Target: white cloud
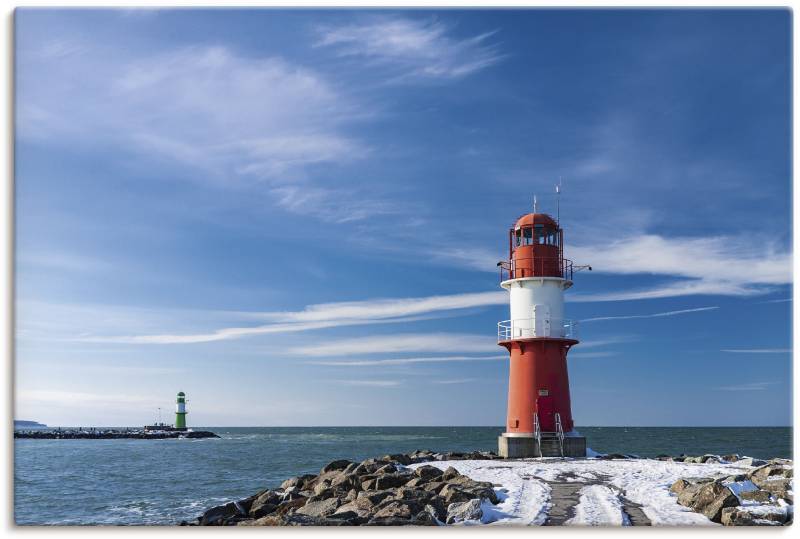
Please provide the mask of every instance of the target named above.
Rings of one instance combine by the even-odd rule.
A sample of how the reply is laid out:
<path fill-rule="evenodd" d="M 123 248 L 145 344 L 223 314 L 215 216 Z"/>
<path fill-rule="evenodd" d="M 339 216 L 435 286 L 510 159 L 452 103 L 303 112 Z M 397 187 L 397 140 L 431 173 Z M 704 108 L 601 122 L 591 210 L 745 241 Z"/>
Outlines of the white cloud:
<path fill-rule="evenodd" d="M 403 381 L 399 380 L 331 380 L 335 383 L 352 386 L 375 387 L 394 387 L 402 385 Z"/>
<path fill-rule="evenodd" d="M 320 166 L 345 165 L 369 156 L 370 145 L 348 134 L 349 126 L 372 114 L 365 105 L 344 92 L 315 70 L 291 63 L 279 57 L 247 57 L 223 46 L 186 47 L 148 56 L 131 57 L 100 43 L 73 44 L 58 40 L 31 54 L 21 51 L 16 129 L 21 137 L 70 144 L 74 149 L 84 145 L 100 152 L 107 145 L 136 152 L 150 160 L 163 160 L 194 169 L 189 177 L 217 186 L 261 189 L 285 209 L 331 221 L 341 220 L 341 213 L 331 215 L 331 208 L 338 204 L 353 209 L 350 220 L 363 219 L 385 209 L 363 195 L 359 185 L 330 185 L 324 189 L 318 187 Z M 300 207 L 294 202 L 304 190 L 308 193 Z"/>
<path fill-rule="evenodd" d="M 793 351 L 788 348 L 766 348 L 764 349 L 722 349 L 721 352 L 732 353 L 757 354 L 781 354 L 790 353 Z"/>
<path fill-rule="evenodd" d="M 383 16 L 362 20 L 358 23 L 319 28 L 320 38 L 316 45 L 320 47 L 332 47 L 339 55 L 364 58 L 377 64 L 386 65 L 399 70 L 398 80 L 406 80 L 411 78 L 442 79 L 451 79 L 463 77 L 495 64 L 503 58 L 496 46 L 488 42 L 494 31 L 462 39 L 450 36 L 446 26 L 432 19 L 418 19 Z"/>
<path fill-rule="evenodd" d="M 454 384 L 463 384 L 473 382 L 477 380 L 474 378 L 461 378 L 459 379 L 453 379 L 433 380 L 432 383 L 435 384 L 449 385 Z"/>
<path fill-rule="evenodd" d="M 503 291 L 474 293 L 414 298 L 381 299 L 311 305 L 302 311 L 288 312 L 244 313 L 247 317 L 269 320 L 269 324 L 247 327 L 229 327 L 200 333 L 99 336 L 82 336 L 76 339 L 85 342 L 109 342 L 139 344 L 185 344 L 218 341 L 257 335 L 300 332 L 335 327 L 407 322 L 420 319 L 422 315 L 507 303 L 507 293 Z"/>
<path fill-rule="evenodd" d="M 639 319 L 667 317 L 690 313 L 709 311 L 718 309 L 718 306 L 711 306 L 707 307 L 704 307 L 680 310 L 641 315 L 608 316 L 591 318 L 580 320 L 581 323 L 597 321 L 616 320 Z"/>
<path fill-rule="evenodd" d="M 470 356 L 450 356 L 428 357 L 421 357 L 382 359 L 352 360 L 353 361 L 343 360 L 311 361 L 308 364 L 327 366 L 360 367 L 365 366 L 388 366 L 414 364 L 421 363 L 466 362 L 507 360 L 509 355 L 491 356 L 480 357 Z"/>
<path fill-rule="evenodd" d="M 288 349 L 292 354 L 308 356 L 326 357 L 382 353 L 448 352 L 458 351 L 481 352 L 494 352 L 498 350 L 498 346 L 494 339 L 488 336 L 465 334 L 441 333 L 427 333 L 425 334 L 402 334 L 374 335 L 366 337 L 343 339 L 330 341 L 320 344 L 298 346 Z"/>
<path fill-rule="evenodd" d="M 730 295 L 741 296 L 761 294 L 771 291 L 774 286 L 790 284 L 792 277 L 792 253 L 768 243 L 754 244 L 751 237 L 714 237 L 700 238 L 678 237 L 670 238 L 649 234 L 645 234 L 613 241 L 609 243 L 568 247 L 568 257 L 582 264 L 590 264 L 594 271 L 623 275 L 646 274 L 679 277 L 681 281 L 646 289 L 593 295 L 573 296 L 571 301 L 614 301 L 658 298 L 689 295 Z"/>
<path fill-rule="evenodd" d="M 721 391 L 763 391 L 768 389 L 770 385 L 775 385 L 777 382 L 754 382 L 737 385 L 717 387 L 713 389 Z"/>

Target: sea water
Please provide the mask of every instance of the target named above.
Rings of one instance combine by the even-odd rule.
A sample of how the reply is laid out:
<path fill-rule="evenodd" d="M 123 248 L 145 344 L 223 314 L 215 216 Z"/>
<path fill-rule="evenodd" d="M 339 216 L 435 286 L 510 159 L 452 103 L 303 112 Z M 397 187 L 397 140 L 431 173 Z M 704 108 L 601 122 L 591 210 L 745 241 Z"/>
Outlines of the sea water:
<path fill-rule="evenodd" d="M 320 468 L 332 460 L 344 458 L 355 460 L 422 449 L 445 451 L 495 450 L 502 427 L 398 427 L 226 428 L 203 427 L 220 435 L 221 439 L 178 440 L 155 440 L 124 439 L 108 440 L 15 440 L 15 517 L 17 524 L 174 525 L 183 520 L 193 520 L 207 508 L 227 501 L 244 498 L 264 488 L 277 486 L 288 477 L 305 473 L 318 473 Z M 705 428 L 577 427 L 593 450 L 604 453 L 615 452 L 651 457 L 661 454 L 739 454 L 762 458 L 782 457 L 791 459 L 791 429 L 787 427 L 765 428 Z"/>

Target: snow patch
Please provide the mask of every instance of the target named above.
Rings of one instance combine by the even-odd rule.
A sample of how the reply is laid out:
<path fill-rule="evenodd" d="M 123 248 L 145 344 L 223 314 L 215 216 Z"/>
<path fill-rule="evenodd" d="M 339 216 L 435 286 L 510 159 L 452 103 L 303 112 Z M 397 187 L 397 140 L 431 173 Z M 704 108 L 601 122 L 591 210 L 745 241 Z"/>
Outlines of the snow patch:
<path fill-rule="evenodd" d="M 590 485 L 581 489 L 579 502 L 575 509 L 575 516 L 564 524 L 567 525 L 604 526 L 631 526 L 630 520 L 623 510 L 623 505 L 618 494 L 609 487 L 601 485 Z"/>

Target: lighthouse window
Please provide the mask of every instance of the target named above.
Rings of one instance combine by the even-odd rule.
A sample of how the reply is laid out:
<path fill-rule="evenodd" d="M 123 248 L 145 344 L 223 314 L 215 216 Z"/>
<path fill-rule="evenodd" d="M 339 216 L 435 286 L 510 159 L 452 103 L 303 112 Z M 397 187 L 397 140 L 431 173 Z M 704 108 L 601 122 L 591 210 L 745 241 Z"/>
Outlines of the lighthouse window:
<path fill-rule="evenodd" d="M 523 232 L 523 245 L 531 245 L 533 244 L 532 237 L 532 229 L 530 228 L 524 228 L 522 232 Z"/>

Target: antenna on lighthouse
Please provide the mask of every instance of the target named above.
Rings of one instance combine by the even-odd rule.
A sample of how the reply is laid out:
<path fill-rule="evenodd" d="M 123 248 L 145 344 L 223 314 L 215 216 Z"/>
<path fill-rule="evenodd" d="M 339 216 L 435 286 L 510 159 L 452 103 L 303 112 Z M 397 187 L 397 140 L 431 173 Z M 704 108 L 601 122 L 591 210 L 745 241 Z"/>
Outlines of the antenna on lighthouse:
<path fill-rule="evenodd" d="M 559 182 L 555 187 L 555 189 L 557 197 L 557 218 L 556 222 L 560 225 L 560 198 L 562 181 L 562 177 L 560 175 L 559 177 Z"/>
<path fill-rule="evenodd" d="M 534 193 L 533 202 L 533 213 L 538 213 L 538 204 L 537 197 Z"/>

